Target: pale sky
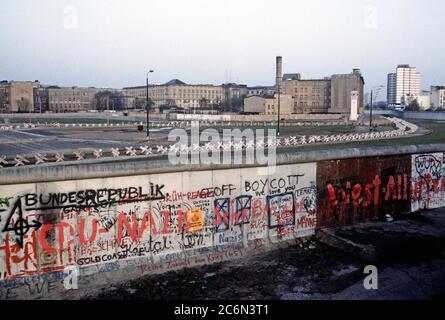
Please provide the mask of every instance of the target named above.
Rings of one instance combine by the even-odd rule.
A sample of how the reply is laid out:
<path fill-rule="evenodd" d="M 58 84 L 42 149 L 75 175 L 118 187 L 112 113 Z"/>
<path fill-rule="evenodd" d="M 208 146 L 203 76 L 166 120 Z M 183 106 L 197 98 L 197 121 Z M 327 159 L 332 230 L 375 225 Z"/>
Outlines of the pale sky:
<path fill-rule="evenodd" d="M 360 68 L 365 78 L 367 90 L 372 86 L 386 85 L 386 75 L 402 63 L 414 65 L 422 75 L 422 87 L 427 90 L 430 85 L 445 85 L 445 42 L 443 37 L 445 29 L 445 2 L 441 0 L 268 0 L 76 0 L 0 0 L 0 80 L 39 80 L 46 84 L 110 87 L 121 87 L 145 84 L 145 73 L 151 68 L 155 71 L 150 77 L 150 82 L 161 83 L 176 78 L 188 83 L 206 83 L 219 84 L 228 81 L 252 85 L 270 85 L 274 83 L 276 54 L 283 56 L 284 73 L 300 72 L 303 78 L 320 78 L 337 73 L 349 73 L 354 68 Z"/>

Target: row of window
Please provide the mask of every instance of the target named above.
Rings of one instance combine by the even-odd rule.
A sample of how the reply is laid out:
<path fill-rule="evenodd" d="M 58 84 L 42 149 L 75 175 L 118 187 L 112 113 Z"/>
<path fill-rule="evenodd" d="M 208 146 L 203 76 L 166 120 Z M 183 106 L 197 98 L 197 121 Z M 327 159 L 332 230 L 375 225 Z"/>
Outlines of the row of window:
<path fill-rule="evenodd" d="M 51 91 L 50 96 L 60 96 L 64 97 L 75 96 L 88 96 L 89 93 L 85 92 L 69 92 L 71 93 L 63 92 L 52 92 Z"/>
<path fill-rule="evenodd" d="M 328 90 L 318 88 L 314 87 L 311 87 L 312 94 L 313 93 L 319 93 L 323 91 L 327 92 Z M 295 91 L 295 93 L 301 92 L 306 93 L 310 90 L 309 89 L 308 87 L 300 88 L 300 90 L 299 91 L 297 86 L 294 91 Z"/>
<path fill-rule="evenodd" d="M 301 100 L 306 99 L 306 100 L 310 98 L 309 97 L 308 95 L 300 95 L 299 99 Z M 312 95 L 312 100 L 321 100 L 320 97 L 320 95 Z M 324 100 L 328 98 L 325 96 L 322 97 Z M 298 99 L 298 96 L 294 96 L 295 99 Z"/>
<path fill-rule="evenodd" d="M 305 107 L 309 106 L 309 103 L 305 101 L 303 102 L 296 102 L 294 103 L 294 107 Z M 312 102 L 312 107 L 320 107 L 324 106 L 324 104 L 320 104 L 319 102 Z"/>

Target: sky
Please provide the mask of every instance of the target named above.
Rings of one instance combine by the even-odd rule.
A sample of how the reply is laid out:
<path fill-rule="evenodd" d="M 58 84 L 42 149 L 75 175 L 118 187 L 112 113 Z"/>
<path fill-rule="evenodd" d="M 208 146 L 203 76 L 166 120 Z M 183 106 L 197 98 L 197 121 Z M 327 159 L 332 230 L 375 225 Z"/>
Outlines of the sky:
<path fill-rule="evenodd" d="M 164 83 L 175 77 L 187 83 L 204 83 L 219 84 L 230 81 L 250 85 L 273 85 L 275 81 L 275 56 L 283 56 L 283 73 L 301 73 L 303 78 L 321 78 L 338 73 L 350 73 L 354 67 L 361 69 L 366 83 L 366 92 L 375 86 L 386 85 L 387 74 L 394 71 L 398 64 L 412 64 L 422 75 L 422 88 L 427 89 L 432 85 L 445 85 L 445 42 L 443 37 L 445 29 L 445 1 L 440 0 L 230 0 L 72 0 L 0 0 L 0 80 L 39 80 L 43 83 L 70 86 L 120 87 L 144 85 L 147 71 L 153 69 L 149 79 L 151 83 Z"/>

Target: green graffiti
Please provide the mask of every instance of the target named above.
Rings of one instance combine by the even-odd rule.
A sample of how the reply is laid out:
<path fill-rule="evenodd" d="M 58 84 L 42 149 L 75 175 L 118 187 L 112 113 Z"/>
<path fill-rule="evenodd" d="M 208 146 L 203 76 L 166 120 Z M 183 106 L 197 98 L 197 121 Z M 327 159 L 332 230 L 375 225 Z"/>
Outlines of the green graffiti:
<path fill-rule="evenodd" d="M 9 197 L 5 198 L 0 197 L 0 208 L 3 207 L 9 207 L 10 205 L 10 200 L 14 198 L 13 197 Z"/>

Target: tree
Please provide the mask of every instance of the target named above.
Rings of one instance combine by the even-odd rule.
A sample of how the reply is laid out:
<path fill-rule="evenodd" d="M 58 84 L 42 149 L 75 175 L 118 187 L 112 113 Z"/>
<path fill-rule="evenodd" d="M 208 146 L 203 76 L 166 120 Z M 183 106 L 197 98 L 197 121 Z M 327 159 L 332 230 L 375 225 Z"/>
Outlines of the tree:
<path fill-rule="evenodd" d="M 203 98 L 201 98 L 199 102 L 200 106 L 200 109 L 203 110 L 207 110 L 208 108 L 208 98 L 207 100 L 204 96 Z"/>
<path fill-rule="evenodd" d="M 25 98 L 21 97 L 23 98 L 16 100 L 19 112 L 30 112 L 31 104 L 29 100 Z"/>
<path fill-rule="evenodd" d="M 95 94 L 94 101 L 95 99 L 95 105 L 96 109 L 102 111 L 107 110 L 111 110 L 120 111 L 124 110 L 124 97 L 122 93 L 113 91 L 105 90 L 106 91 L 101 91 Z"/>
<path fill-rule="evenodd" d="M 154 104 L 153 100 L 149 97 L 147 98 L 149 99 L 145 101 L 145 104 L 146 110 L 150 111 L 154 105 Z"/>
<path fill-rule="evenodd" d="M 420 106 L 417 100 L 418 99 L 413 99 L 415 100 L 412 100 L 406 108 L 405 110 L 408 111 L 420 111 Z"/>
<path fill-rule="evenodd" d="M 135 98 L 134 103 L 134 108 L 137 109 L 145 109 L 146 105 L 146 99 L 139 98 Z"/>
<path fill-rule="evenodd" d="M 244 100 L 246 96 L 247 95 L 242 95 L 240 96 L 236 96 L 232 97 L 231 106 L 231 111 L 236 112 L 243 112 L 244 108 Z"/>
<path fill-rule="evenodd" d="M 1 111 L 5 111 L 6 109 L 7 98 L 7 94 L 3 89 L 2 91 L 0 87 L 0 109 Z"/>

